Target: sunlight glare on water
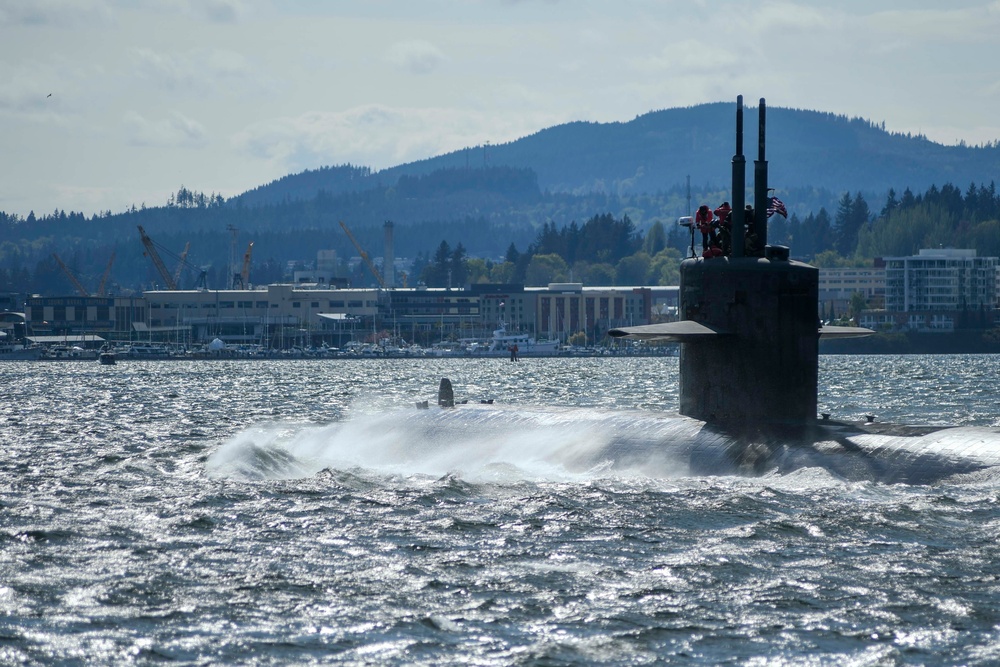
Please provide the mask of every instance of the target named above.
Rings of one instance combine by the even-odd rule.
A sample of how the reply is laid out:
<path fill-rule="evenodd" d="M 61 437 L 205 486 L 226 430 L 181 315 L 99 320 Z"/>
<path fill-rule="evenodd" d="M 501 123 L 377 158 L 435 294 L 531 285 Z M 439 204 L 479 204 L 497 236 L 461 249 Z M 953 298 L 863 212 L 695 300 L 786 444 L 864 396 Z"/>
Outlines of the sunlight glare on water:
<path fill-rule="evenodd" d="M 601 459 L 605 435 L 583 419 L 453 436 L 427 429 L 413 404 L 434 399 L 440 377 L 451 377 L 459 400 L 493 400 L 505 410 L 543 406 L 672 415 L 678 407 L 676 358 L 613 359 L 449 360 L 122 362 L 109 368 L 82 362 L 0 364 L 6 392 L 0 472 L 0 664 L 485 664 L 993 664 L 1000 639 L 997 597 L 1000 490 L 990 483 L 913 486 L 849 481 L 820 466 L 758 477 L 694 476 L 668 465 L 613 468 Z M 819 407 L 837 418 L 995 427 L 999 356 L 821 356 Z"/>

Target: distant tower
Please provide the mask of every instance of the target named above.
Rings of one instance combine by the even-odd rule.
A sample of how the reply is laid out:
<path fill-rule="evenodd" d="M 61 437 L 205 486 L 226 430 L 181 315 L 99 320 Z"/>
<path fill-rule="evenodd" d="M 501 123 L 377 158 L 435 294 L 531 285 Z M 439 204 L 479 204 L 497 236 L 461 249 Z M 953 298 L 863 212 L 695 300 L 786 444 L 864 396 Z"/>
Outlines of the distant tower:
<path fill-rule="evenodd" d="M 387 221 L 384 223 L 385 241 L 384 257 L 383 266 L 383 277 L 386 287 L 391 288 L 395 286 L 394 257 L 394 225 L 392 221 Z"/>
<path fill-rule="evenodd" d="M 240 273 L 237 269 L 238 265 L 237 255 L 238 229 L 231 224 L 226 226 L 231 235 L 230 250 L 227 271 L 229 283 L 227 287 L 231 289 L 235 289 L 237 284 Z"/>
<path fill-rule="evenodd" d="M 688 216 L 692 214 L 691 199 L 690 176 L 691 175 L 687 175 L 686 180 L 686 196 L 687 206 L 684 215 Z"/>

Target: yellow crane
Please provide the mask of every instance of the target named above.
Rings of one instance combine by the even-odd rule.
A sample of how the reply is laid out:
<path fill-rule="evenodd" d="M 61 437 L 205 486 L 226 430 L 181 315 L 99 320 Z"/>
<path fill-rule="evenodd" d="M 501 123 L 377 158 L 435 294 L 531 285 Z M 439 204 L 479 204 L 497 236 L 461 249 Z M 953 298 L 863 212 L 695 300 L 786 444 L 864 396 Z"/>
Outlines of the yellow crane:
<path fill-rule="evenodd" d="M 141 236 L 142 242 L 146 250 L 146 256 L 148 256 L 163 280 L 168 290 L 173 291 L 177 289 L 176 283 L 164 264 L 154 246 L 153 242 L 145 232 L 142 226 L 138 225 L 138 230 Z"/>
<path fill-rule="evenodd" d="M 100 296 L 105 294 L 105 288 L 115 257 L 115 251 L 113 251 L 100 280 L 97 292 Z"/>
<path fill-rule="evenodd" d="M 88 297 L 91 295 L 69 268 L 56 253 L 52 253 L 52 256 L 55 260 L 63 272 L 67 277 L 81 296 Z"/>
<path fill-rule="evenodd" d="M 252 250 L 254 243 L 250 242 L 244 256 L 241 270 L 233 275 L 232 284 L 232 288 L 236 289 L 238 283 L 240 289 L 249 289 L 249 273 L 252 254 Z"/>
<path fill-rule="evenodd" d="M 190 247 L 190 242 L 187 242 L 179 258 L 178 265 L 173 275 L 173 278 L 175 285 L 179 285 L 182 272 L 186 264 L 186 260 Z"/>
<path fill-rule="evenodd" d="M 382 277 L 370 259 L 368 255 L 360 245 L 346 225 L 342 220 L 339 223 L 358 252 L 361 258 L 374 276 L 382 289 L 386 289 L 386 285 Z"/>

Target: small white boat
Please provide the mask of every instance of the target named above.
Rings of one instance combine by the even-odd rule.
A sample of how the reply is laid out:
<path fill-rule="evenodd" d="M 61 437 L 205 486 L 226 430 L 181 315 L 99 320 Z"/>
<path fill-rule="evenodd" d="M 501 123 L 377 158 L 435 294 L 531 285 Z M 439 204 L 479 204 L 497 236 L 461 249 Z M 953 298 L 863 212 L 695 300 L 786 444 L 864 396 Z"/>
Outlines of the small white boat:
<path fill-rule="evenodd" d="M 171 356 L 170 350 L 166 345 L 154 343 L 133 343 L 126 349 L 126 355 L 135 358 L 163 358 Z"/>
<path fill-rule="evenodd" d="M 536 356 L 555 355 L 559 348 L 559 341 L 538 341 L 527 333 L 516 332 L 512 333 L 508 332 L 503 322 L 495 329 L 486 349 L 479 349 L 474 352 L 478 355 L 499 356 L 509 355 L 512 346 L 517 346 L 517 356 Z"/>
<path fill-rule="evenodd" d="M 96 359 L 98 355 L 96 350 L 88 350 L 75 345 L 72 346 L 59 344 L 45 348 L 40 358 L 47 360 L 71 360 Z"/>

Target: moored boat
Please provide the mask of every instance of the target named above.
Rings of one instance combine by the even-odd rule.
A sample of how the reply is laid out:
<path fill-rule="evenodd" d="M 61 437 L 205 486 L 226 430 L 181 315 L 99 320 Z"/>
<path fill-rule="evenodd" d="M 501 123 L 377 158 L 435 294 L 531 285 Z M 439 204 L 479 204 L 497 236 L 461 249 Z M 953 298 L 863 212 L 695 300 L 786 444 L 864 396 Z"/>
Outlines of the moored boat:
<path fill-rule="evenodd" d="M 555 355 L 559 349 L 559 341 L 538 341 L 527 333 L 519 332 L 507 332 L 505 324 L 501 322 L 496 330 L 494 330 L 488 346 L 476 348 L 473 352 L 474 355 L 499 356 L 509 355 L 513 346 L 517 347 L 517 356 L 538 356 Z"/>
<path fill-rule="evenodd" d="M 117 356 L 110 344 L 106 343 L 100 350 L 98 360 L 101 365 L 112 365 L 116 364 L 116 358 Z"/>

